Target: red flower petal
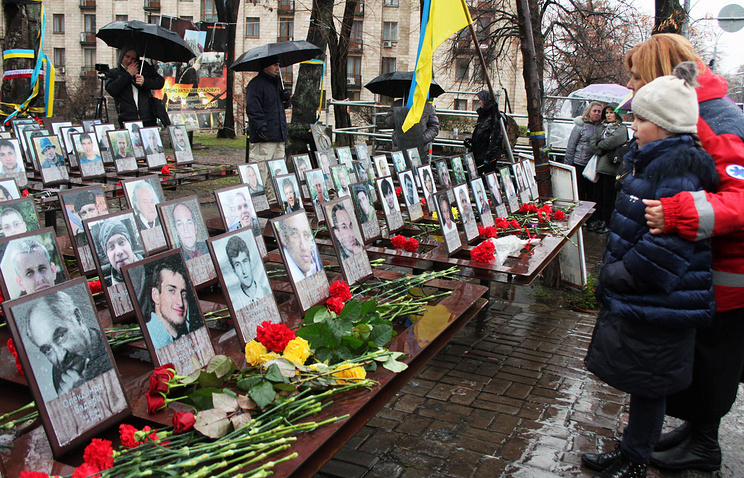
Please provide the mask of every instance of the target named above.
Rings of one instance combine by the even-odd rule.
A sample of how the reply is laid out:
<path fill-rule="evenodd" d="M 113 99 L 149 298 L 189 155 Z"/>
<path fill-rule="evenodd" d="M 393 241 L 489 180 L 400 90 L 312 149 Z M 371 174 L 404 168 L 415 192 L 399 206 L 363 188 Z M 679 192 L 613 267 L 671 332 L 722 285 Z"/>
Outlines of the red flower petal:
<path fill-rule="evenodd" d="M 416 252 L 419 246 L 419 242 L 414 238 L 409 238 L 404 245 L 404 249 L 409 252 Z"/>
<path fill-rule="evenodd" d="M 192 412 L 176 412 L 173 417 L 173 425 L 176 433 L 183 433 L 188 431 L 192 429 L 195 423 L 195 418 Z"/>
<path fill-rule="evenodd" d="M 89 464 L 95 467 L 99 470 L 104 470 L 113 467 L 113 450 L 111 441 L 102 439 L 94 438 L 86 448 L 83 455 L 85 463 Z"/>

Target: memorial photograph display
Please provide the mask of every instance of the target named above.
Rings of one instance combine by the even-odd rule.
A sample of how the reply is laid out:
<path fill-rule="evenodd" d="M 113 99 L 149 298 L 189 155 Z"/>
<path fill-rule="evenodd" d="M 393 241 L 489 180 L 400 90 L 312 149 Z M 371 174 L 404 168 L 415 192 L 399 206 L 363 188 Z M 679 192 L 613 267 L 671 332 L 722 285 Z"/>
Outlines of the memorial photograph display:
<path fill-rule="evenodd" d="M 310 196 L 309 187 L 306 182 L 305 177 L 305 172 L 312 169 L 309 154 L 303 154 L 301 155 L 292 155 L 291 158 L 295 173 L 299 180 L 303 198 L 309 200 Z"/>
<path fill-rule="evenodd" d="M 527 158 L 521 161 L 525 175 L 527 179 L 531 194 L 532 198 L 536 201 L 539 197 L 539 193 L 536 178 L 536 174 L 534 166 L 532 159 L 527 159 Z"/>
<path fill-rule="evenodd" d="M 283 260 L 289 273 L 290 282 L 298 302 L 299 308 L 303 313 L 313 306 L 330 297 L 329 284 L 310 225 L 304 210 L 301 210 L 270 220 Z"/>
<path fill-rule="evenodd" d="M 51 131 L 52 133 L 56 135 L 60 138 L 61 144 L 64 144 L 64 139 L 61 133 L 61 127 L 73 127 L 72 122 L 68 121 L 55 120 L 55 121 L 50 122 L 48 126 L 45 123 L 44 127 L 47 131 Z M 45 120 L 49 118 L 44 118 Z"/>
<path fill-rule="evenodd" d="M 501 189 L 499 185 L 498 176 L 496 172 L 490 172 L 485 175 L 493 203 L 492 211 L 494 212 L 497 217 L 506 217 L 508 214 Z"/>
<path fill-rule="evenodd" d="M 355 183 L 350 186 L 352 194 L 351 195 L 362 234 L 364 242 L 368 243 L 381 237 L 381 230 L 370 192 L 370 187 L 365 183 Z"/>
<path fill-rule="evenodd" d="M 248 186 L 253 202 L 254 206 L 257 212 L 268 210 L 270 207 L 266 196 L 262 178 L 257 163 L 239 164 L 238 167 L 238 172 L 242 183 L 246 184 Z"/>
<path fill-rule="evenodd" d="M 29 140 L 26 131 L 34 130 L 39 132 L 38 136 L 48 134 L 47 130 L 42 130 L 40 125 L 33 120 L 32 119 L 30 124 L 29 122 L 18 123 L 15 119 L 13 125 L 14 137 L 20 140 L 21 148 L 28 164 L 33 165 L 33 146 Z M 38 164 L 35 164 L 33 168 L 38 169 Z"/>
<path fill-rule="evenodd" d="M 91 120 L 84 120 L 83 119 L 82 124 L 84 131 L 89 133 L 94 132 L 94 125 L 103 123 L 101 119 L 93 119 Z"/>
<path fill-rule="evenodd" d="M 323 173 L 321 169 L 313 169 L 305 172 L 305 179 L 309 189 L 310 197 L 316 216 L 319 221 L 324 221 L 325 218 L 321 204 L 331 200 L 325 184 Z"/>
<path fill-rule="evenodd" d="M 334 186 L 336 190 L 338 197 L 344 197 L 349 195 L 349 184 L 352 182 L 349 175 L 349 170 L 346 165 L 340 164 L 341 165 L 332 166 L 331 169 Z"/>
<path fill-rule="evenodd" d="M 530 202 L 531 198 L 531 194 L 527 180 L 522 167 L 522 163 L 515 163 L 511 165 L 514 177 L 517 187 L 517 194 L 519 195 L 520 201 L 523 204 Z"/>
<path fill-rule="evenodd" d="M 58 137 L 54 135 L 46 135 L 48 136 L 33 137 L 32 140 L 36 161 L 39 165 L 39 169 L 43 184 L 47 186 L 65 183 L 69 181 L 69 177 L 67 163 L 64 157 L 61 153 L 62 149 L 60 146 Z"/>
<path fill-rule="evenodd" d="M 129 207 L 134 210 L 144 247 L 148 255 L 165 250 L 167 246 L 165 235 L 162 224 L 157 212 L 157 206 L 165 199 L 158 175 L 149 175 L 130 179 L 122 180 L 122 187 Z"/>
<path fill-rule="evenodd" d="M 336 148 L 336 155 L 338 159 L 338 164 L 345 165 L 348 169 L 352 168 L 352 155 L 351 150 L 349 146 L 345 146 Z"/>
<path fill-rule="evenodd" d="M 437 175 L 440 187 L 446 189 L 450 189 L 452 186 L 452 182 L 449 170 L 446 161 L 442 160 L 435 163 L 437 168 Z"/>
<path fill-rule="evenodd" d="M 94 139 L 95 135 L 88 133 L 76 133 L 70 135 L 75 151 L 79 168 L 83 179 L 95 178 L 105 176 L 105 167 L 97 143 Z"/>
<path fill-rule="evenodd" d="M 322 170 L 327 189 L 334 188 L 331 173 L 331 166 L 338 164 L 332 150 L 328 150 L 326 151 L 316 151 L 315 156 L 318 167 Z"/>
<path fill-rule="evenodd" d="M 519 210 L 519 200 L 517 196 L 517 192 L 508 166 L 504 166 L 498 169 L 498 174 L 505 197 L 505 202 L 509 212 L 511 215 Z"/>
<path fill-rule="evenodd" d="M 399 179 L 401 186 L 404 203 L 408 211 L 410 221 L 416 221 L 424 217 L 424 215 L 420 201 L 417 188 L 415 182 L 414 175 L 411 170 L 407 170 L 399 173 Z"/>
<path fill-rule="evenodd" d="M 323 207 L 328 226 L 343 275 L 348 284 L 352 285 L 372 275 L 372 269 L 364 246 L 360 229 L 353 208 L 352 197 L 343 197 L 324 203 Z"/>
<path fill-rule="evenodd" d="M 466 180 L 466 178 L 461 156 L 456 156 L 451 158 L 450 157 L 450 162 L 454 176 L 454 184 L 458 185 L 464 183 Z"/>
<path fill-rule="evenodd" d="M 284 214 L 297 211 L 303 209 L 304 207 L 300 193 L 299 184 L 297 178 L 293 173 L 279 175 L 274 178 L 278 201 L 281 208 Z"/>
<path fill-rule="evenodd" d="M 272 179 L 274 179 L 280 175 L 285 175 L 289 173 L 285 158 L 278 158 L 277 159 L 267 160 L 266 163 L 267 166 Z"/>
<path fill-rule="evenodd" d="M 185 125 L 177 125 L 175 126 L 169 126 L 168 130 L 171 142 L 171 145 L 175 155 L 176 163 L 178 165 L 191 164 L 194 160 L 190 142 L 189 141 Z"/>
<path fill-rule="evenodd" d="M 356 161 L 362 161 L 369 166 L 370 162 L 370 155 L 368 146 L 365 142 L 361 144 L 356 144 L 354 145 L 356 156 Z M 359 178 L 360 182 L 363 178 Z"/>
<path fill-rule="evenodd" d="M 49 288 L 68 280 L 69 278 L 60 250 L 56 236 L 52 227 L 47 227 L 39 230 L 30 232 L 9 238 L 0 238 L 0 272 L 2 276 L 0 283 L 3 299 L 13 299 Z"/>
<path fill-rule="evenodd" d="M 21 138 L 21 148 L 23 151 L 26 158 L 26 163 L 32 167 L 35 171 L 39 172 L 39 164 L 32 140 L 33 137 L 42 137 L 50 134 L 45 130 L 27 128 L 23 130 Z M 65 144 L 61 139 L 59 144 Z M 66 152 L 62 153 L 66 155 Z"/>
<path fill-rule="evenodd" d="M 455 187 L 453 191 L 455 195 L 460 215 L 465 233 L 466 241 L 470 242 L 479 237 L 479 234 L 470 198 L 469 189 L 466 183 Z"/>
<path fill-rule="evenodd" d="M 410 169 L 414 170 L 417 168 L 422 166 L 422 162 L 420 154 L 418 148 L 410 148 L 405 150 L 408 160 L 410 167 Z"/>
<path fill-rule="evenodd" d="M 0 203 L 0 227 L 2 234 L 0 237 L 8 237 L 39 229 L 40 225 L 37 214 L 34 201 L 32 197 L 22 197 L 18 199 L 5 201 Z"/>
<path fill-rule="evenodd" d="M 451 204 L 448 197 L 448 191 L 445 190 L 433 195 L 436 210 L 446 249 L 449 256 L 462 248 L 462 244 L 459 233 L 457 229 L 455 221 L 453 219 Z"/>
<path fill-rule="evenodd" d="M 104 193 L 101 186 L 90 186 L 58 191 L 58 196 L 69 238 L 77 259 L 80 272 L 84 275 L 90 275 L 96 272 L 96 268 L 91 247 L 83 225 L 83 220 L 94 218 L 109 213 Z"/>
<path fill-rule="evenodd" d="M 254 208 L 248 186 L 244 184 L 238 185 L 221 189 L 214 192 L 225 230 L 229 232 L 239 230 L 250 229 L 252 233 L 262 259 L 266 259 L 267 251 L 259 220 Z"/>
<path fill-rule="evenodd" d="M 281 318 L 274 295 L 271 290 L 265 268 L 253 234 L 250 229 L 241 229 L 208 239 L 208 243 L 217 271 L 217 275 L 229 309 L 234 321 L 240 343 L 244 347 L 247 342 L 256 338 L 256 328 L 265 321 L 273 323 L 281 323 Z"/>
<path fill-rule="evenodd" d="M 466 166 L 470 179 L 473 180 L 479 176 L 475 162 L 473 153 L 467 153 L 463 156 L 463 160 Z"/>
<path fill-rule="evenodd" d="M 208 233 L 199 205 L 198 197 L 194 195 L 160 203 L 157 206 L 158 214 L 163 225 L 170 249 L 182 248 L 183 253 L 192 282 L 195 287 L 200 287 L 216 280 L 216 272 L 206 244 Z"/>
<path fill-rule="evenodd" d="M 404 224 L 400 210 L 400 206 L 395 193 L 393 182 L 391 177 L 377 178 L 377 187 L 385 218 L 389 233 L 396 232 L 403 228 Z"/>
<path fill-rule="evenodd" d="M 179 374 L 187 375 L 199 368 L 204 367 L 215 354 L 209 333 L 204 320 L 181 250 L 169 250 L 124 268 L 124 276 L 128 287 L 133 293 L 136 314 L 154 365 L 159 366 L 172 362 Z"/>
<path fill-rule="evenodd" d="M 0 179 L 0 202 L 7 201 L 13 199 L 18 199 L 22 197 L 17 183 L 14 179 Z"/>
<path fill-rule="evenodd" d="M 427 204 L 431 199 L 433 194 L 437 192 L 436 186 L 433 177 L 433 173 L 430 165 L 424 165 L 426 166 L 421 166 L 416 169 L 422 188 Z M 433 210 L 431 207 L 429 211 Z"/>
<path fill-rule="evenodd" d="M 83 128 L 79 126 L 71 126 L 73 125 L 60 128 L 60 133 L 57 137 L 61 136 L 60 143 L 64 148 L 64 154 L 67 158 L 69 163 L 74 167 L 78 166 L 73 142 L 71 136 L 74 134 L 79 134 L 84 132 Z"/>
<path fill-rule="evenodd" d="M 140 129 L 139 133 L 142 139 L 143 146 L 148 169 L 160 169 L 168 163 L 165 154 L 161 136 L 157 127 L 147 127 Z"/>
<path fill-rule="evenodd" d="M 85 278 L 78 278 L 39 293 L 4 302 L 2 306 L 18 354 L 54 456 L 58 458 L 129 416 L 130 411 L 117 370 Z"/>
<path fill-rule="evenodd" d="M 372 158 L 372 160 L 378 177 L 391 176 L 390 171 L 386 156 L 384 155 L 377 155 Z"/>
<path fill-rule="evenodd" d="M 482 226 L 485 227 L 494 226 L 495 222 L 493 216 L 485 190 L 482 178 L 479 177 L 470 181 L 471 188 L 475 199 L 476 207 L 480 217 Z"/>
<path fill-rule="evenodd" d="M 15 180 L 16 185 L 22 187 L 26 186 L 28 182 L 25 165 L 20 147 L 19 139 L 12 139 L 0 139 L 0 179 L 10 179 Z"/>
<path fill-rule="evenodd" d="M 107 132 L 116 130 L 114 124 L 94 124 L 94 130 L 99 146 L 99 150 L 101 154 L 104 164 L 113 164 L 113 153 L 110 141 Z"/>
<path fill-rule="evenodd" d="M 130 136 L 126 130 L 112 130 L 106 132 L 109 142 L 112 146 L 112 156 L 117 174 L 123 174 L 137 171 L 137 164 L 132 145 Z"/>
<path fill-rule="evenodd" d="M 407 166 L 404 154 L 402 151 L 394 151 L 390 153 L 395 170 L 398 173 L 407 169 Z"/>
<path fill-rule="evenodd" d="M 131 140 L 134 153 L 136 159 L 145 159 L 145 153 L 142 138 L 139 131 L 143 128 L 143 124 L 140 120 L 135 122 L 125 122 L 124 125 L 125 128 L 128 132 Z"/>
<path fill-rule="evenodd" d="M 132 314 L 133 306 L 123 278 L 122 267 L 143 259 L 145 253 L 133 210 L 125 210 L 83 221 L 89 243 L 92 247 L 94 260 L 100 281 L 106 297 L 113 322 L 117 323 Z"/>

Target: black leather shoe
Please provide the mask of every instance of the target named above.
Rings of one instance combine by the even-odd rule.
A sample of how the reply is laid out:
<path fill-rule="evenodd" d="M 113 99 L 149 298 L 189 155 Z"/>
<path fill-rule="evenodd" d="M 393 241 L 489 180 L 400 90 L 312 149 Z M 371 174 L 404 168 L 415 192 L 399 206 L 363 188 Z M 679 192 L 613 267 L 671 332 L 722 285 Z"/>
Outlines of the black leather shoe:
<path fill-rule="evenodd" d="M 679 445 L 665 451 L 655 452 L 651 455 L 650 463 L 659 468 L 669 470 L 678 470 L 693 469 L 710 472 L 716 471 L 721 468 L 722 456 L 717 437 L 717 425 L 714 430 L 697 427 L 693 425 L 690 434 Z"/>
<path fill-rule="evenodd" d="M 603 471 L 609 467 L 620 458 L 620 451 L 618 446 L 614 451 L 598 454 L 593 454 L 589 453 L 581 455 L 581 462 L 586 467 L 596 471 Z"/>
<path fill-rule="evenodd" d="M 634 463 L 629 460 L 623 455 L 621 454 L 618 460 L 615 461 L 610 467 L 606 469 L 599 475 L 595 476 L 595 478 L 646 478 L 647 464 L 642 464 Z"/>
<path fill-rule="evenodd" d="M 689 422 L 685 421 L 682 425 L 669 432 L 662 434 L 654 448 L 654 451 L 665 451 L 678 445 L 690 435 L 691 431 L 691 426 Z"/>

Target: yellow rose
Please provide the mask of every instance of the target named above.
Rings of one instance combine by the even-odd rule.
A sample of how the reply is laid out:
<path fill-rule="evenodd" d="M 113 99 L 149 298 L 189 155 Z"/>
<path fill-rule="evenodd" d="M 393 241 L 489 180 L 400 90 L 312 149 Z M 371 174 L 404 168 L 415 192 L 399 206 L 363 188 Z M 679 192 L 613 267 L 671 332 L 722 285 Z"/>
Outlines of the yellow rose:
<path fill-rule="evenodd" d="M 269 352 L 267 353 L 261 354 L 258 358 L 260 364 L 263 364 L 267 362 L 282 357 L 277 353 L 273 352 Z"/>
<path fill-rule="evenodd" d="M 332 374 L 338 384 L 348 384 L 357 382 L 366 378 L 366 372 L 363 367 L 357 365 L 356 367 L 344 369 Z"/>
<path fill-rule="evenodd" d="M 256 366 L 263 362 L 260 361 L 260 356 L 267 353 L 266 347 L 260 343 L 254 340 L 252 340 L 246 344 L 245 349 L 245 353 L 246 361 L 249 365 Z"/>
<path fill-rule="evenodd" d="M 283 358 L 293 362 L 297 362 L 302 366 L 310 356 L 310 351 L 309 344 L 305 339 L 298 337 L 288 342 L 283 352 Z"/>

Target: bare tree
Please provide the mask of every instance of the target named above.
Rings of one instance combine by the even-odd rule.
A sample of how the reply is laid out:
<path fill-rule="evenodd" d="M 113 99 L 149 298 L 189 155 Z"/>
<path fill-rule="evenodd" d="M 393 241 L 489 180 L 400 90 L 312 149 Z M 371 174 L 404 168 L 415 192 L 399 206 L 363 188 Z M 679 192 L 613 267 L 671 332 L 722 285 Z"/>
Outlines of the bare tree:
<path fill-rule="evenodd" d="M 217 11 L 218 20 L 228 24 L 227 50 L 225 56 L 225 62 L 227 66 L 226 91 L 226 109 L 225 118 L 222 129 L 218 130 L 217 138 L 235 138 L 235 124 L 233 104 L 235 72 L 228 67 L 235 61 L 235 49 L 236 25 L 240 0 L 215 0 L 215 7 Z"/>

